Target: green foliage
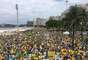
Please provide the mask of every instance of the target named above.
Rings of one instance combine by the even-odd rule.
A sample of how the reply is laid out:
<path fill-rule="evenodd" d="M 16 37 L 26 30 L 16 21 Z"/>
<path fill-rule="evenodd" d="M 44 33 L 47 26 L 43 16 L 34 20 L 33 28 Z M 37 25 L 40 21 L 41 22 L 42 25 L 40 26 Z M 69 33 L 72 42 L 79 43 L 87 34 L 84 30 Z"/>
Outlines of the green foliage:
<path fill-rule="evenodd" d="M 68 13 L 67 11 L 64 15 L 66 16 L 61 20 L 53 20 L 51 17 L 46 23 L 46 27 L 49 28 L 57 28 L 61 29 L 62 28 L 69 31 L 72 31 L 73 29 L 73 25 L 74 27 L 75 32 L 76 31 L 80 31 L 81 29 L 86 30 L 88 30 L 87 28 L 88 26 L 88 19 L 87 21 L 88 17 L 88 13 L 85 8 L 80 7 L 76 5 L 75 6 L 71 6 L 68 11 Z M 63 27 L 64 27 L 65 28 L 63 28 Z"/>
<path fill-rule="evenodd" d="M 54 20 L 50 18 L 46 23 L 46 27 L 49 28 L 57 28 L 61 29 L 63 25 L 63 21 L 61 20 Z"/>
<path fill-rule="evenodd" d="M 71 32 L 72 28 L 73 24 L 75 29 L 76 30 L 81 30 L 78 28 L 85 26 L 86 26 L 87 22 L 88 23 L 87 19 L 88 19 L 87 17 L 88 15 L 86 11 L 87 10 L 83 8 L 76 5 L 75 6 L 71 6 L 69 10 L 70 11 L 66 13 L 64 18 L 63 19 L 64 23 L 64 27 L 66 30 L 70 30 Z M 81 23 L 83 24 L 80 24 Z"/>
<path fill-rule="evenodd" d="M 58 21 L 54 20 L 50 20 L 46 22 L 46 27 L 49 28 L 57 28 L 58 26 Z"/>
<path fill-rule="evenodd" d="M 63 20 L 58 20 L 58 27 L 59 29 L 63 29 Z"/>
<path fill-rule="evenodd" d="M 33 21 L 27 21 L 26 26 L 28 27 L 33 26 Z"/>

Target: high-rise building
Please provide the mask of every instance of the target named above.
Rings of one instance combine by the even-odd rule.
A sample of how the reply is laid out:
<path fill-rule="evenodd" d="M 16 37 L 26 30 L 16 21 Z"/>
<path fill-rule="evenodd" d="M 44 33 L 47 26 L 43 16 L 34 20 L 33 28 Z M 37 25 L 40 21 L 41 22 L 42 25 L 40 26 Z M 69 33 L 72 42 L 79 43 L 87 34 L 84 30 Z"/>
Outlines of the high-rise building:
<path fill-rule="evenodd" d="M 43 18 L 36 18 L 35 24 L 33 25 L 40 26 L 45 26 L 45 24 L 47 20 Z"/>

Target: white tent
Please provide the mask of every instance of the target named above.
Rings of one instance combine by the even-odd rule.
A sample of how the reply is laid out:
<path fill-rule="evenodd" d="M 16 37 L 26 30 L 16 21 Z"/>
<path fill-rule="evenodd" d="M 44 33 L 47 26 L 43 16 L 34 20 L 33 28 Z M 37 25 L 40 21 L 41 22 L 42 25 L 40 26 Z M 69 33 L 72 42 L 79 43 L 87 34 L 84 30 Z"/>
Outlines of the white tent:
<path fill-rule="evenodd" d="M 63 32 L 64 35 L 68 35 L 71 34 L 67 31 Z"/>

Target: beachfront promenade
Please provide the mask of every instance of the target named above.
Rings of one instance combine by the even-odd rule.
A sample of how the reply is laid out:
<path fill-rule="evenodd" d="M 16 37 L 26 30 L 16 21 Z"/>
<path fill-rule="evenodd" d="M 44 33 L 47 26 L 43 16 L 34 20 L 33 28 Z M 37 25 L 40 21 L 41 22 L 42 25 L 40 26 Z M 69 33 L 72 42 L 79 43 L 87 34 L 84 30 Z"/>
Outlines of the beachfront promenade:
<path fill-rule="evenodd" d="M 9 35 L 16 34 L 16 33 L 19 28 L 19 32 L 23 32 L 28 30 L 32 30 L 34 28 L 32 27 L 22 27 L 16 28 L 18 27 L 15 27 L 11 28 L 0 28 L 0 35 Z"/>

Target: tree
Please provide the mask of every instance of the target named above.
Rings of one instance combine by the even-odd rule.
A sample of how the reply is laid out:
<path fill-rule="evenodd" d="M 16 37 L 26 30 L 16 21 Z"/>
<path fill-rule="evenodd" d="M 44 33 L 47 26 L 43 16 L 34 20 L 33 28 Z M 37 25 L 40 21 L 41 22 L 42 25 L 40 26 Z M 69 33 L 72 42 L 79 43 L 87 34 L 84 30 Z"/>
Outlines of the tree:
<path fill-rule="evenodd" d="M 64 19 L 63 17 L 64 24 L 64 28 L 67 30 L 72 31 L 73 29 L 72 28 L 74 24 L 74 29 L 77 30 L 82 30 L 78 28 L 80 27 L 86 26 L 86 25 L 88 21 L 87 22 L 88 16 L 87 18 L 88 15 L 86 11 L 87 10 L 83 8 L 76 5 L 75 6 L 71 6 L 69 10 L 70 11 L 66 13 Z M 80 23 L 82 22 L 82 26 L 81 25 Z"/>
<path fill-rule="evenodd" d="M 46 27 L 49 28 L 55 28 L 61 30 L 63 27 L 63 21 L 58 19 L 59 20 L 54 20 L 54 19 L 50 17 L 48 21 L 46 23 Z"/>
<path fill-rule="evenodd" d="M 33 21 L 27 21 L 26 26 L 28 27 L 33 26 Z"/>
<path fill-rule="evenodd" d="M 46 27 L 49 28 L 57 28 L 58 26 L 58 21 L 56 20 L 54 20 L 50 18 L 46 23 Z"/>
<path fill-rule="evenodd" d="M 74 37 L 75 31 L 82 31 L 86 29 L 86 26 L 88 22 L 87 18 L 88 19 L 87 15 L 88 16 L 86 9 L 78 6 L 76 4 L 75 6 L 71 6 L 68 12 L 66 14 L 65 12 L 65 17 L 63 18 L 64 24 L 64 28 L 68 31 L 72 33 L 71 36 L 72 34 L 72 40 L 73 38 L 72 42 L 73 48 L 74 46 Z"/>

